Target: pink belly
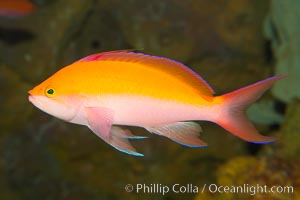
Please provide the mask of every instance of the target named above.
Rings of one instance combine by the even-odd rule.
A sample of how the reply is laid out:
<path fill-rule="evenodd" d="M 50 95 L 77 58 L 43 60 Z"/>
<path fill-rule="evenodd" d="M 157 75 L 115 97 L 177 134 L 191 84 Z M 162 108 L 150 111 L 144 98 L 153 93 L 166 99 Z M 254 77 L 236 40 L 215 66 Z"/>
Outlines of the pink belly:
<path fill-rule="evenodd" d="M 111 96 L 99 97 L 96 102 L 91 102 L 92 106 L 98 106 L 102 107 L 111 108 L 114 112 L 114 124 L 121 125 L 128 125 L 145 127 L 154 126 L 173 123 L 173 122 L 193 120 L 207 120 L 208 111 L 207 106 L 205 107 L 190 105 L 173 101 L 161 100 L 147 97 L 135 96 L 124 95 L 120 96 L 112 95 Z"/>

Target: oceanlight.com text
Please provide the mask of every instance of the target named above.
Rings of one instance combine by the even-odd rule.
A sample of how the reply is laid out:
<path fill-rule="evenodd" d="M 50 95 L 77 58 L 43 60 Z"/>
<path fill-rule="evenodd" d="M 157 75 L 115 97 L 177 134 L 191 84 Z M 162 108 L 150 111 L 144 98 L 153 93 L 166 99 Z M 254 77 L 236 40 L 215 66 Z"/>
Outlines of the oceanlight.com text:
<path fill-rule="evenodd" d="M 292 193 L 295 191 L 294 190 L 293 186 L 272 186 L 262 185 L 258 184 L 254 185 L 245 184 L 237 186 L 226 186 L 214 184 L 204 184 L 202 188 L 202 192 L 203 192 L 207 189 L 210 193 L 244 193 L 252 195 L 254 195 L 258 193 Z"/>

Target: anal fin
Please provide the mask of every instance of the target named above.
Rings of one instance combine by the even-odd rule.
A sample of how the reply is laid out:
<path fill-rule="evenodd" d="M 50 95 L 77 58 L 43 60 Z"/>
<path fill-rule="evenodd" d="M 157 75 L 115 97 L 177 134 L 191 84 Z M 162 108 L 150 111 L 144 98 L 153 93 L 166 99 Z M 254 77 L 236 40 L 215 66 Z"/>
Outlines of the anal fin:
<path fill-rule="evenodd" d="M 175 123 L 166 125 L 159 127 L 147 127 L 146 129 L 150 132 L 167 137 L 172 140 L 182 145 L 190 147 L 204 147 L 208 145 L 203 141 L 198 138 L 199 134 L 202 130 L 199 124 L 198 124 L 194 122 L 177 122 Z"/>

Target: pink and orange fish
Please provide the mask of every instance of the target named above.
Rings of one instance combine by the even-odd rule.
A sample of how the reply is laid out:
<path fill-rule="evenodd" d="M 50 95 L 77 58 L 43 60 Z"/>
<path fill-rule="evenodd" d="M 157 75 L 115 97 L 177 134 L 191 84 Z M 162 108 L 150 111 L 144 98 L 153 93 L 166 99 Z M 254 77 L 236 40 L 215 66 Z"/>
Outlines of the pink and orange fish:
<path fill-rule="evenodd" d="M 135 156 L 144 156 L 134 149 L 129 142 L 130 139 L 140 139 L 145 137 L 133 135 L 129 130 L 117 126 L 121 125 L 142 127 L 150 132 L 166 137 L 180 144 L 190 147 L 205 147 L 206 143 L 198 138 L 201 128 L 195 121 L 202 120 L 214 122 L 238 137 L 246 141 L 256 143 L 268 143 L 274 141 L 273 138 L 261 135 L 247 119 L 243 111 L 261 96 L 272 84 L 287 76 L 283 75 L 275 76 L 220 96 L 214 96 L 214 91 L 203 78 L 184 65 L 170 59 L 125 51 L 113 51 L 88 56 L 63 68 L 42 83 L 29 91 L 29 101 L 43 111 L 65 121 L 86 126 L 104 141 L 120 151 Z"/>
<path fill-rule="evenodd" d="M 27 0 L 0 0 L 0 16 L 9 17 L 22 17 L 27 15 L 33 12 L 36 8 L 36 6 L 29 1 Z"/>

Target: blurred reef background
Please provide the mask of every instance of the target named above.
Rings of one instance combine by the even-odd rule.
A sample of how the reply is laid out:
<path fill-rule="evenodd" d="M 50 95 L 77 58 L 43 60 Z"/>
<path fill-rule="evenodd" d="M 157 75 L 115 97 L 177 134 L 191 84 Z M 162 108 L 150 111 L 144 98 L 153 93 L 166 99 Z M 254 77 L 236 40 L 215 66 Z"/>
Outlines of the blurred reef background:
<path fill-rule="evenodd" d="M 35 9 L 26 14 L 15 16 L 0 14 L 0 175 L 0 200 L 21 199 L 27 200 L 42 199 L 50 200 L 115 199 L 266 199 L 300 199 L 300 174 L 299 170 L 300 158 L 300 34 L 300 1 L 292 0 L 226 0 L 222 1 L 200 0 L 127 0 L 32 0 Z M 27 99 L 27 91 L 64 66 L 89 54 L 105 51 L 143 48 L 145 53 L 172 58 L 186 64 L 208 81 L 218 94 L 226 93 L 275 74 L 289 74 L 288 78 L 279 82 L 248 110 L 248 115 L 262 134 L 279 138 L 276 142 L 266 145 L 255 145 L 240 140 L 216 125 L 208 122 L 199 122 L 204 130 L 200 137 L 210 145 L 203 149 L 190 149 L 179 145 L 164 138 L 150 134 L 139 128 L 130 129 L 137 134 L 146 134 L 151 138 L 133 144 L 146 156 L 140 158 L 128 156 L 113 149 L 102 141 L 87 128 L 63 122 L 36 109 Z M 157 183 L 167 185 L 191 183 L 200 186 L 212 183 L 223 185 L 261 184 L 286 186 L 291 184 L 294 188 L 294 193 L 262 193 L 252 196 L 248 194 L 219 194 L 206 192 L 202 194 L 187 193 L 183 194 L 169 193 L 164 196 L 158 194 L 128 193 L 123 189 L 127 183 L 135 184 L 140 183 L 150 184 Z M 0 12 L 3 7 L 0 0 Z M 20 13 L 24 8 L 18 7 Z"/>

